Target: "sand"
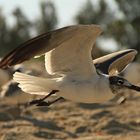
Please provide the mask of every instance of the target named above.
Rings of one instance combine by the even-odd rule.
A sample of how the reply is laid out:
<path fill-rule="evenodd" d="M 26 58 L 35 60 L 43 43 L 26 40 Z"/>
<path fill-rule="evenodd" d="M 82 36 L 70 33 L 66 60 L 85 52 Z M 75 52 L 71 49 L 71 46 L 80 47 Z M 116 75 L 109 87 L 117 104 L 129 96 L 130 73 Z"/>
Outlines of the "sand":
<path fill-rule="evenodd" d="M 31 100 L 34 97 L 24 93 L 10 97 L 5 98 L 0 100 L 0 140 L 44 140 L 48 139 L 49 140 L 81 140 L 125 140 L 140 140 L 140 97 L 137 93 L 132 99 L 127 100 L 124 104 L 119 105 L 113 102 L 109 102 L 102 104 L 80 104 L 74 103 L 70 101 L 61 101 L 49 107 L 38 107 L 34 106 L 25 108 L 24 104 Z"/>
<path fill-rule="evenodd" d="M 34 98 L 41 98 L 36 96 L 30 95 L 25 93 L 18 94 L 0 99 L 0 140 L 140 140 L 140 93 L 128 93 L 134 95 L 123 104 L 118 104 L 115 102 L 108 102 L 100 104 L 80 104 L 69 101 L 61 101 L 56 103 L 49 107 L 38 107 L 34 106 L 30 107 L 26 107 L 25 104 L 30 101 Z"/>

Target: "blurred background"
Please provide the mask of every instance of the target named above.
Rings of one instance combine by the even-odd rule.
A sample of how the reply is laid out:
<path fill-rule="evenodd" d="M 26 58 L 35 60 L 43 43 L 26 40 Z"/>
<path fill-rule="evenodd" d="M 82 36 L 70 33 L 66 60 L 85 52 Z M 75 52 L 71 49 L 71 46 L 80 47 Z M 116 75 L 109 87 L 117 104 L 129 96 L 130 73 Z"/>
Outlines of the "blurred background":
<path fill-rule="evenodd" d="M 35 107 L 26 108 L 26 104 L 33 99 L 41 97 L 34 96 L 24 93 L 18 88 L 16 83 L 12 80 L 12 74 L 16 71 L 24 72 L 39 76 L 45 76 L 45 70 L 43 73 L 44 66 L 43 61 L 32 61 L 32 63 L 28 62 L 23 65 L 19 65 L 7 70 L 0 70 L 0 140 L 26 140 L 24 139 L 32 140 L 59 139 L 94 140 L 117 140 L 121 139 L 128 140 L 140 140 L 140 97 L 138 93 L 133 93 L 128 91 L 126 96 L 128 100 L 123 104 L 120 105 L 118 102 L 109 102 L 101 104 L 78 104 L 68 101 L 57 103 L 48 108 L 44 107 L 39 108 Z M 130 48 L 136 49 L 140 52 L 140 0 L 72 0 L 28 0 L 14 0 L 12 1 L 0 0 L 0 59 L 9 52 L 25 41 L 33 37 L 51 30 L 74 24 L 97 24 L 101 26 L 103 30 L 102 34 L 98 39 L 95 45 L 95 48 L 92 54 L 94 58 L 107 54 L 114 51 Z M 139 52 L 135 62 L 128 66 L 122 75 L 134 84 L 140 84 L 140 54 Z"/>

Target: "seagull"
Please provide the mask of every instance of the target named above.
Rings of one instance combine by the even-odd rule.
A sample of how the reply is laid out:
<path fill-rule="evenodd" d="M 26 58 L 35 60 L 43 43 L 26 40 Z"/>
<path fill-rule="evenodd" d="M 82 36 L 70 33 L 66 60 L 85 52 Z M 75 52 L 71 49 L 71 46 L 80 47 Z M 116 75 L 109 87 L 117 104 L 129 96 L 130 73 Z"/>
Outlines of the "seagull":
<path fill-rule="evenodd" d="M 122 89 L 130 89 L 140 91 L 140 87 L 132 84 L 122 77 L 121 78 L 118 74 L 125 69 L 128 64 L 132 61 L 137 53 L 137 51 L 133 49 L 128 49 L 112 53 L 101 57 L 94 60 L 92 60 L 91 53 L 92 47 L 94 50 L 94 44 L 97 38 L 101 34 L 102 30 L 101 27 L 97 25 L 92 24 L 90 25 L 74 25 L 65 27 L 51 31 L 36 37 L 25 42 L 9 53 L 0 61 L 0 68 L 5 68 L 21 63 L 34 57 L 39 57 L 45 54 L 45 59 L 46 77 L 39 77 L 28 75 L 23 73 L 17 72 L 13 75 L 13 79 L 20 85 L 18 85 L 24 92 L 32 94 L 43 95 L 43 98 L 31 101 L 29 104 L 31 105 L 44 106 L 48 106 L 62 99 L 70 100 L 74 102 L 85 103 L 100 103 L 105 102 L 111 99 L 116 95 L 119 94 Z M 57 95 L 57 99 L 50 101 L 45 101 L 46 99 L 54 94 Z"/>

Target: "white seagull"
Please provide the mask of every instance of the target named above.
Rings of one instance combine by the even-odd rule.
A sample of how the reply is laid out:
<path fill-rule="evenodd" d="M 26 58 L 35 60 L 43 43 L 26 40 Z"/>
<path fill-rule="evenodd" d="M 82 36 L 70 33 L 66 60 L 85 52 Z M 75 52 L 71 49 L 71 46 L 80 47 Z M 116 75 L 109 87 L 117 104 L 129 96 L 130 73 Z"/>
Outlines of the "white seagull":
<path fill-rule="evenodd" d="M 6 68 L 20 63 L 33 57 L 40 56 L 45 54 L 45 64 L 47 76 L 46 78 L 43 78 L 29 75 L 18 72 L 14 73 L 14 80 L 19 83 L 19 87 L 26 93 L 41 95 L 45 95 L 45 97 L 41 99 L 30 102 L 30 105 L 35 104 L 38 106 L 48 106 L 57 101 L 64 98 L 75 102 L 88 103 L 101 103 L 111 99 L 123 89 L 127 88 L 135 90 L 140 92 L 140 87 L 134 85 L 129 82 L 123 78 L 117 75 L 132 61 L 137 53 L 135 49 L 129 49 L 117 52 L 92 60 L 91 53 L 94 44 L 96 39 L 102 31 L 98 25 L 74 25 L 51 31 L 49 32 L 34 38 L 22 44 L 4 57 L 0 63 L 0 68 Z M 45 99 L 54 94 L 55 94 L 59 97 L 52 101 L 45 101 Z"/>

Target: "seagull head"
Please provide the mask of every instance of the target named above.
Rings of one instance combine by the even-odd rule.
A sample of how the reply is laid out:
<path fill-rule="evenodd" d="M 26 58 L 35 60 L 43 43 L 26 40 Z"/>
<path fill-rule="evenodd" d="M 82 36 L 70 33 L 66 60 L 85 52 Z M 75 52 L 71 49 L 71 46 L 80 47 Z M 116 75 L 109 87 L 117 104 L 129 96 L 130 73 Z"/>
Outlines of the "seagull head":
<path fill-rule="evenodd" d="M 109 79 L 110 87 L 112 91 L 112 92 L 116 94 L 117 93 L 122 93 L 122 90 L 128 89 L 133 90 L 140 92 L 140 87 L 132 84 L 130 82 L 123 78 L 119 76 L 110 76 Z"/>

